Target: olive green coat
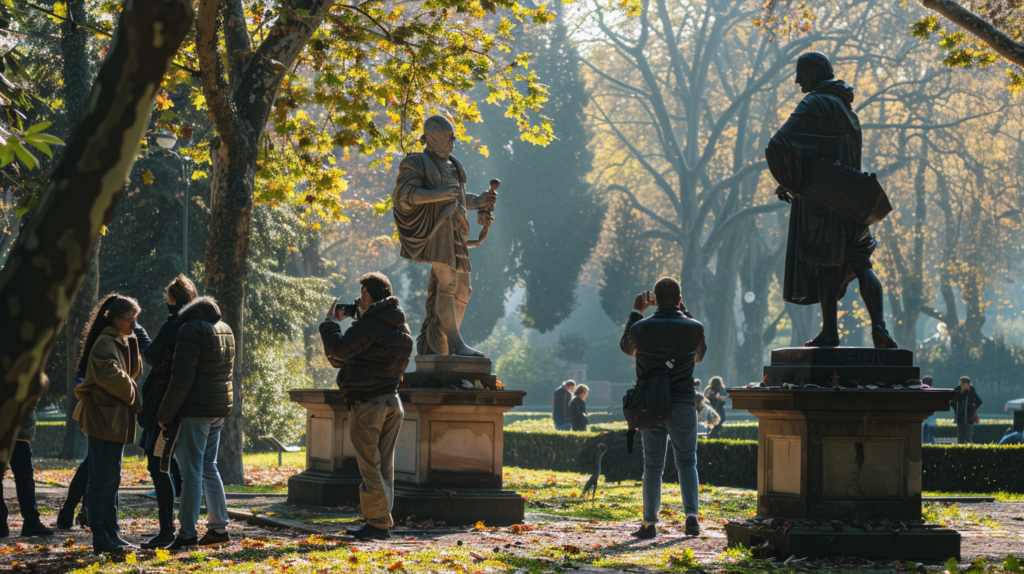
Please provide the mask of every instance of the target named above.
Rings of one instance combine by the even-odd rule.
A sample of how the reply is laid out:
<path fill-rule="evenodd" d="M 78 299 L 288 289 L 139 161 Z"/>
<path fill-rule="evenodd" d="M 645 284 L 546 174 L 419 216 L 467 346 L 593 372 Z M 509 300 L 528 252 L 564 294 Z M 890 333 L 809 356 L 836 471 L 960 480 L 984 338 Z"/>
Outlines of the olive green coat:
<path fill-rule="evenodd" d="M 139 376 L 141 369 L 141 356 L 136 339 L 124 336 L 113 327 L 106 327 L 96 340 L 90 354 L 84 381 L 75 388 L 75 395 L 80 401 L 73 416 L 85 434 L 103 440 L 131 444 L 136 440 L 136 422 L 135 415 L 141 411 L 141 404 L 135 379 Z"/>

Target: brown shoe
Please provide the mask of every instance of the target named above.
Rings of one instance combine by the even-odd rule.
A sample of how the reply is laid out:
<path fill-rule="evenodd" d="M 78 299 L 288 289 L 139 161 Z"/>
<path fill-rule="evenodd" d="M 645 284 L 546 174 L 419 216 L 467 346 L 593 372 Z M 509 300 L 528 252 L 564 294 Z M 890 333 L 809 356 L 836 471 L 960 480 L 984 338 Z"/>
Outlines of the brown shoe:
<path fill-rule="evenodd" d="M 641 525 L 637 531 L 631 533 L 631 536 L 640 539 L 652 539 L 657 536 L 656 525 L 652 524 L 645 526 L 641 524 Z"/>

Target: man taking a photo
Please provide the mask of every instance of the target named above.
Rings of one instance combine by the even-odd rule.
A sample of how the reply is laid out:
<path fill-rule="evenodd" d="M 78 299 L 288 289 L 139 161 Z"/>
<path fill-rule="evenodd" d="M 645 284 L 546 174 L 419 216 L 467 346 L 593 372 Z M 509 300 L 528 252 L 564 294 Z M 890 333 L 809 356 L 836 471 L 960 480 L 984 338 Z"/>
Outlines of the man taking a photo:
<path fill-rule="evenodd" d="M 352 442 L 363 482 L 360 486 L 361 512 L 367 523 L 360 528 L 347 531 L 358 539 L 389 539 L 394 522 L 391 513 L 394 495 L 394 450 L 405 412 L 396 392 L 409 361 L 413 345 L 413 339 L 403 311 L 387 277 L 377 271 L 360 277 L 360 298 L 356 305 L 332 305 L 325 320 L 319 327 L 326 356 L 333 366 L 340 369 L 336 381 L 351 410 L 350 425 Z M 348 317 L 356 319 L 344 334 L 341 330 L 341 322 Z"/>
<path fill-rule="evenodd" d="M 632 536 L 643 539 L 655 538 L 661 500 L 662 481 L 667 451 L 667 438 L 671 438 L 686 518 L 685 533 L 689 536 L 699 536 L 698 509 L 698 478 L 696 466 L 697 426 L 693 373 L 694 366 L 701 361 L 706 350 L 703 325 L 691 317 L 682 302 L 680 285 L 675 279 L 665 277 L 659 280 L 654 287 L 654 303 L 649 299 L 650 291 L 637 296 L 620 344 L 622 351 L 635 358 L 637 379 L 650 379 L 668 370 L 671 396 L 671 412 L 664 420 L 641 431 L 644 456 L 643 493 L 643 523 Z M 650 317 L 644 318 L 642 313 L 656 302 L 658 308 Z"/>

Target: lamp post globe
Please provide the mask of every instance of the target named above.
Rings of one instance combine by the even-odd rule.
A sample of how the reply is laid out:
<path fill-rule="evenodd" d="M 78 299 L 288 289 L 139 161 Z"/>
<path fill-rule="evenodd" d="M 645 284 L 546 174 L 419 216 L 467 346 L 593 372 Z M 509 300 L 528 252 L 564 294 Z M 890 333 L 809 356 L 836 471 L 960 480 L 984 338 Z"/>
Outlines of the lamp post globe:
<path fill-rule="evenodd" d="M 175 145 L 178 137 L 164 129 L 161 133 L 156 136 L 156 143 L 162 148 L 166 150 L 172 149 Z"/>

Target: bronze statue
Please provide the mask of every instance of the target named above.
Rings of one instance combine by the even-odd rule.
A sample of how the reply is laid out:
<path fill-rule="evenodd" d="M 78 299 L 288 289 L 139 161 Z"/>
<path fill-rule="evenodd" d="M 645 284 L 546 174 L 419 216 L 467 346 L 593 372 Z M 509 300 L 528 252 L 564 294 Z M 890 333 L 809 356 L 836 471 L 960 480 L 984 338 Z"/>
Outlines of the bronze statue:
<path fill-rule="evenodd" d="M 432 267 L 428 287 L 425 319 L 417 339 L 417 354 L 484 355 L 464 343 L 459 330 L 471 292 L 469 246 L 480 244 L 493 218 L 492 212 L 497 198 L 497 180 L 492 180 L 490 189 L 479 195 L 466 193 L 466 174 L 460 162 L 452 154 L 455 140 L 454 127 L 445 117 L 436 115 L 425 120 L 421 141 L 426 147 L 425 152 L 409 154 L 401 163 L 393 196 L 393 213 L 401 244 L 400 255 L 414 261 L 430 263 Z M 467 210 L 478 210 L 478 223 L 484 226 L 480 239 L 470 242 Z"/>
<path fill-rule="evenodd" d="M 829 59 L 818 51 L 800 55 L 797 64 L 796 82 L 806 94 L 788 120 L 771 139 L 766 150 L 766 159 L 772 174 L 779 184 L 776 192 L 780 200 L 792 203 L 789 225 L 784 284 L 784 301 L 804 305 L 820 304 L 823 320 L 822 331 L 804 346 L 835 347 L 841 345 L 837 322 L 837 305 L 853 278 L 858 278 L 861 294 L 872 322 L 872 337 L 875 348 L 898 348 L 885 327 L 883 316 L 883 288 L 872 268 L 870 257 L 877 244 L 868 227 L 892 210 L 873 174 L 861 174 L 861 130 L 858 118 L 851 105 L 854 99 L 853 88 L 841 80 L 836 80 Z"/>

